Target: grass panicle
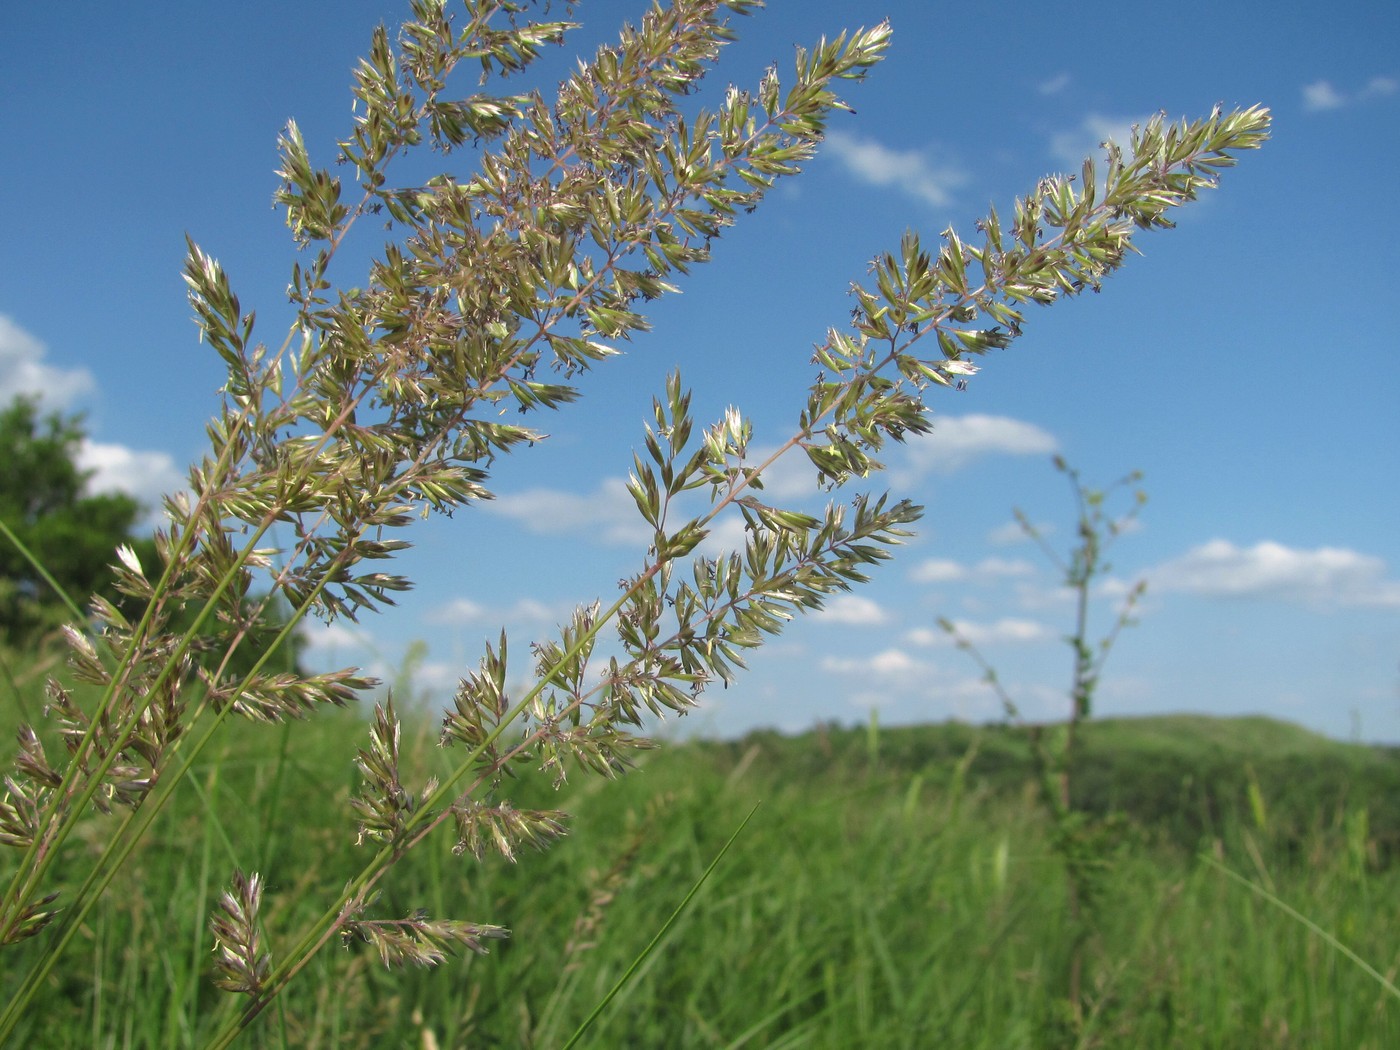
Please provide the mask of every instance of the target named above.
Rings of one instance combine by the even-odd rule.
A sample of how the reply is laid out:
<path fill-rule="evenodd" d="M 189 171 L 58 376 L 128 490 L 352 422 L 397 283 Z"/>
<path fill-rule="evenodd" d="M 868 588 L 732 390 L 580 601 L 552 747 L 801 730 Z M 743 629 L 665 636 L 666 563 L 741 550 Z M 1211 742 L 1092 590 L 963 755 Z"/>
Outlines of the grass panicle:
<path fill-rule="evenodd" d="M 164 505 L 164 520 L 146 560 L 122 551 L 112 567 L 122 601 L 95 598 L 67 630 L 68 665 L 3 784 L 0 945 L 11 954 L 0 1042 L 32 1035 L 39 1005 L 80 971 L 76 945 L 93 943 L 100 954 L 132 952 L 132 937 L 173 924 L 213 934 L 213 985 L 230 995 L 206 997 L 184 961 L 188 946 L 159 949 L 114 985 L 104 979 L 82 992 L 95 1028 L 146 996 L 169 1002 L 150 985 L 166 972 L 186 973 L 171 1021 L 151 1020 L 163 1037 L 227 1047 L 274 1006 L 275 1029 L 289 1046 L 381 1032 L 352 1002 L 294 997 L 297 979 L 325 989 L 329 944 L 369 942 L 346 966 L 356 980 L 375 981 L 355 960 L 430 966 L 457 952 L 469 960 L 495 941 L 501 957 L 522 941 L 488 922 L 441 918 L 443 909 L 515 919 L 527 912 L 494 899 L 445 892 L 561 837 L 557 806 L 526 803 L 530 768 L 562 790 L 572 772 L 614 777 L 646 758 L 648 721 L 692 708 L 714 682 L 729 683 L 754 651 L 796 618 L 866 579 L 909 535 L 922 510 L 912 499 L 854 490 L 880 468 L 881 449 L 934 426 L 928 397 L 961 385 L 1028 324 L 1026 310 L 1097 289 L 1133 252 L 1140 231 L 1168 226 L 1241 153 L 1269 135 L 1270 113 L 1259 106 L 1173 123 L 1157 116 L 1109 152 L 1106 165 L 1040 180 L 1004 216 L 992 211 L 966 236 L 908 234 L 854 286 L 851 324 L 828 330 L 812 352 L 813 380 L 777 445 L 751 449 L 752 424 L 737 407 L 706 427 L 690 411 L 690 398 L 677 370 L 655 400 L 627 485 L 651 540 L 611 601 L 587 595 L 556 635 L 525 648 L 503 637 L 465 674 L 440 725 L 443 761 L 429 771 L 404 760 L 404 723 L 391 701 L 373 713 L 367 743 L 351 749 L 358 781 L 299 779 L 325 767 L 313 744 L 346 706 L 378 685 L 355 668 L 300 672 L 280 654 L 308 618 L 355 621 L 393 606 L 413 581 L 393 571 L 406 528 L 492 497 L 492 470 L 503 455 L 526 455 L 546 434 L 515 419 L 574 409 L 584 377 L 646 330 L 648 303 L 674 293 L 716 240 L 816 153 L 830 120 L 849 106 L 837 92 L 859 81 L 882 59 L 892 38 L 886 22 L 799 48 L 794 70 L 707 100 L 700 90 L 752 0 L 680 0 L 656 6 L 547 93 L 525 83 L 543 48 L 562 45 L 575 24 L 505 0 L 415 1 L 397 34 L 377 28 L 355 73 L 346 136 L 331 146 L 308 142 L 292 121 L 279 139 L 276 202 L 288 224 L 295 258 L 290 289 L 295 319 L 270 345 L 216 256 L 190 241 L 183 274 L 201 338 L 227 372 L 204 455 Z M 282 730 L 271 795 L 257 782 L 244 786 L 264 822 L 251 830 L 232 818 L 229 771 L 208 764 L 243 732 L 316 719 L 312 734 Z M 855 1013 L 875 1024 L 891 988 L 884 901 L 865 901 Z M 206 851 L 198 877 L 156 897 L 142 887 L 152 844 L 184 832 Z M 815 514 L 770 502 L 764 474 L 784 455 L 803 457 L 832 502 Z M 791 962 L 777 1002 L 749 1022 L 778 1025 L 847 979 Z M 399 880 L 420 855 L 455 837 L 450 854 L 476 865 L 450 878 L 442 870 L 429 903 L 408 900 Z M 288 867 L 286 842 L 314 843 L 323 852 L 309 872 Z M 726 523 L 742 527 L 741 549 L 715 555 L 704 542 Z M 364 272 L 347 272 L 350 240 L 384 243 Z M 139 930 L 108 910 L 130 893 L 147 900 Z M 298 827 L 280 826 L 278 807 L 309 788 L 323 810 L 297 802 Z M 347 825 L 358 825 L 358 851 L 335 851 Z M 917 981 L 891 1002 L 914 1002 L 929 992 Z M 216 900 L 213 865 L 234 873 Z M 408 173 L 427 160 L 443 169 L 425 180 Z M 618 997 L 613 1012 L 636 1010 L 640 998 Z"/>

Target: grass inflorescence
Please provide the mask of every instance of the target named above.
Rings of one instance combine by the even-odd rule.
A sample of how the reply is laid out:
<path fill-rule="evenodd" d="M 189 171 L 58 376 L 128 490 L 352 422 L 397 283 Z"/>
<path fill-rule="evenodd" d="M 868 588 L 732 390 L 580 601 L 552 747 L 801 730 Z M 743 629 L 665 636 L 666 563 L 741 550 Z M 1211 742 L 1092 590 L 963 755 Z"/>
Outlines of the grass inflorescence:
<path fill-rule="evenodd" d="M 1001 214 L 990 208 L 971 236 L 907 234 L 853 285 L 848 325 L 796 341 L 816 372 L 775 443 L 761 442 L 739 407 L 704 425 L 677 368 L 653 402 L 625 487 L 651 538 L 631 575 L 586 594 L 551 638 L 490 644 L 439 714 L 401 719 L 391 699 L 365 719 L 337 711 L 378 685 L 353 667 L 314 673 L 296 666 L 294 640 L 308 619 L 351 621 L 388 608 L 414 581 L 391 570 L 412 522 L 490 499 L 498 459 L 527 452 L 547 435 L 508 419 L 572 408 L 583 380 L 649 327 L 648 307 L 710 258 L 711 244 L 814 156 L 843 96 L 885 57 L 892 31 L 884 22 L 797 49 L 795 69 L 702 103 L 701 83 L 757 0 L 679 0 L 655 7 L 554 87 L 522 84 L 535 58 L 578 28 L 505 0 L 415 0 L 397 32 L 378 26 L 354 75 L 352 121 L 338 143 L 307 143 L 295 121 L 281 134 L 275 194 L 296 248 L 289 291 L 295 318 L 268 341 L 214 254 L 190 242 L 183 271 L 200 336 L 228 371 L 189 490 L 170 494 L 149 550 L 117 546 L 110 596 L 65 596 L 67 665 L 38 698 L 20 700 L 19 751 L 0 796 L 0 946 L 7 951 L 0 1041 L 227 1047 L 244 1034 L 285 1046 L 560 1044 L 633 966 L 637 971 L 588 1038 L 605 1045 L 869 1044 L 932 1039 L 983 1013 L 1042 1033 L 1056 1010 L 1044 982 L 1064 962 L 1051 912 L 1037 907 L 1067 838 L 1046 842 L 1018 797 L 968 793 L 973 762 L 956 764 L 947 790 L 925 777 L 775 780 L 784 768 L 713 767 L 703 748 L 647 759 L 652 720 L 692 709 L 706 688 L 737 678 L 754 649 L 891 558 L 923 511 L 913 500 L 864 488 L 887 446 L 930 431 L 938 388 L 957 387 L 1021 335 L 1031 309 L 1097 290 L 1136 250 L 1269 134 L 1269 110 L 1255 106 L 1172 123 L 1159 113 L 1074 175 L 1045 176 Z M 817 514 L 760 499 L 767 470 L 785 455 L 805 463 L 832 500 Z M 1075 1035 L 1085 1038 L 1116 1016 L 1109 987 L 1073 994 Z M 1268 791 L 1250 766 L 1251 858 L 1268 875 Z M 604 782 L 562 795 L 579 820 L 561 852 L 537 856 L 565 832 L 557 791 L 572 771 Z M 773 793 L 734 859 L 714 867 L 759 794 Z M 0 535 L 52 590 L 62 589 L 8 522 Z M 739 549 L 712 556 L 704 541 L 724 525 L 741 529 Z M 460 963 L 398 984 L 386 967 L 444 961 Z M 384 243 L 366 274 L 344 244 Z M 1373 841 L 1364 809 L 1347 824 L 1348 843 Z M 637 762 L 645 768 L 634 787 L 606 783 Z M 424 182 L 411 154 L 449 168 Z M 644 951 L 692 892 L 684 920 Z"/>

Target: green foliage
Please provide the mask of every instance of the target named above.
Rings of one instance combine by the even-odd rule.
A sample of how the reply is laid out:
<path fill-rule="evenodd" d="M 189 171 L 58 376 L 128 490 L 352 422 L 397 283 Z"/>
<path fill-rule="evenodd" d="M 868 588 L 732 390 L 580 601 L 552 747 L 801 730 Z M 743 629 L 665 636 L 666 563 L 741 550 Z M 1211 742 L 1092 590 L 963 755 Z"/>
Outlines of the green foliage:
<path fill-rule="evenodd" d="M 135 608 L 95 601 L 96 631 L 69 633 L 75 677 L 91 689 L 61 693 L 52 734 L 31 732 L 0 809 L 0 831 L 19 852 L 0 900 L 0 944 L 42 943 L 0 1023 L 0 1040 L 14 1033 L 70 943 L 234 717 L 275 724 L 346 703 L 375 685 L 351 667 L 313 676 L 272 665 L 302 617 L 351 618 L 389 606 L 412 582 L 379 566 L 410 542 L 397 536 L 416 519 L 486 499 L 496 457 L 528 451 L 543 435 L 502 416 L 562 409 L 580 398 L 579 378 L 648 326 L 644 308 L 710 256 L 711 243 L 817 151 L 843 81 L 859 81 L 885 54 L 891 31 L 884 23 L 799 49 L 789 78 L 772 69 L 751 89 L 730 88 L 715 107 L 691 98 L 754 0 L 674 0 L 583 62 L 548 102 L 541 91 L 460 93 L 461 72 L 518 76 L 573 24 L 522 19 L 529 5 L 492 0 L 418 0 L 395 38 L 379 27 L 354 77 L 355 124 L 334 152 L 342 175 L 319 165 L 294 122 L 283 133 L 277 197 L 299 252 L 290 281 L 297 318 L 277 349 L 254 341 L 255 321 L 216 259 L 191 242 L 183 272 L 202 335 L 228 370 L 207 456 L 191 470 L 191 493 L 170 498 L 155 560 L 116 566 L 116 586 Z M 694 421 L 679 373 L 659 398 L 628 486 L 653 539 L 614 600 L 586 599 L 555 638 L 536 642 L 524 667 L 505 635 L 462 680 L 441 728 L 445 768 L 429 778 L 402 765 L 400 722 L 391 703 L 380 706 L 357 765 L 364 781 L 344 803 L 359 825 L 361 851 L 352 869 L 306 885 L 314 915 L 260 915 L 274 878 L 243 856 L 220 858 L 237 875 L 211 924 L 222 986 L 247 998 L 242 1010 L 224 1007 L 211 1047 L 231 1043 L 337 938 L 369 939 L 382 962 L 436 962 L 453 946 L 480 948 L 496 926 L 435 918 L 402 900 L 390 875 L 450 825 L 456 854 L 515 856 L 558 835 L 554 811 L 517 806 L 532 767 L 562 786 L 571 770 L 617 775 L 648 745 L 634 734 L 648 715 L 688 709 L 707 686 L 737 674 L 747 654 L 801 613 L 859 582 L 906 536 L 920 509 L 909 500 L 844 489 L 878 469 L 882 447 L 933 426 L 927 393 L 976 373 L 972 359 L 1020 335 L 1026 308 L 1095 288 L 1127 258 L 1138 230 L 1159 226 L 1268 134 L 1268 111 L 1254 108 L 1173 124 L 1154 118 L 1100 169 L 1043 180 L 1002 219 L 989 213 L 974 244 L 947 230 L 936 250 L 911 233 L 873 264 L 871 287 L 856 285 L 852 326 L 829 331 L 814 353 L 815 378 L 786 440 L 760 461 L 749 450 L 751 427 L 738 408 L 706 427 Z M 773 505 L 760 497 L 765 470 L 797 449 L 836 496 L 818 515 Z M 343 244 L 363 218 L 385 224 L 390 239 L 362 279 L 331 281 Z M 451 170 L 424 181 L 394 182 L 398 160 L 425 149 L 452 155 Z M 712 555 L 702 544 L 723 516 L 743 522 L 742 550 Z M 98 849 L 78 851 L 95 807 L 127 814 L 96 833 Z M 265 646 L 254 637 L 277 602 L 291 611 Z"/>
<path fill-rule="evenodd" d="M 90 494 L 84 490 L 92 472 L 81 469 L 77 461 L 85 434 L 80 416 L 65 417 L 56 412 L 41 417 L 37 399 L 20 396 L 0 414 L 0 522 L 13 536 L 0 537 L 0 642 L 13 646 L 32 642 L 71 615 L 55 586 L 78 603 L 96 593 L 110 600 L 119 598 L 111 565 L 118 545 L 134 543 L 133 529 L 142 509 L 130 496 L 110 493 Z M 27 549 L 51 578 L 46 580 L 21 549 Z"/>
<path fill-rule="evenodd" d="M 262 1042 L 271 1047 L 441 1046 L 559 1047 L 653 937 L 756 801 L 763 804 L 712 880 L 580 1046 L 751 1046 L 1053 1047 L 1047 1032 L 1066 955 L 1062 873 L 1046 835 L 1023 733 L 1005 728 L 1022 761 L 1018 769 L 980 765 L 997 741 L 985 740 L 955 814 L 951 787 L 971 726 L 881 727 L 881 768 L 869 771 L 865 727 L 670 746 L 643 757 L 640 774 L 609 782 L 578 778 L 556 793 L 546 779 L 521 782 L 520 806 L 562 805 L 575 831 L 544 854 L 488 857 L 466 880 L 448 839 L 405 857 L 385 906 L 510 914 L 512 938 L 428 972 L 386 973 L 375 947 L 359 938 L 307 966 Z M 285 873 L 262 885 L 263 951 L 275 950 L 276 928 L 315 918 L 308 885 L 352 877 L 361 860 L 351 834 L 334 833 L 350 785 L 345 759 L 365 734 L 362 718 L 333 713 L 281 763 L 262 726 L 238 726 L 192 772 L 212 810 L 192 791 L 177 799 L 89 923 L 84 965 L 60 969 L 13 1040 L 16 1046 L 89 1046 L 109 1038 L 140 1046 L 200 1045 L 225 1021 L 237 998 L 216 991 L 211 939 L 187 918 L 212 902 L 222 916 L 221 871 L 240 862 Z M 1134 820 L 1101 905 L 1088 1041 L 1106 1047 L 1387 1047 L 1400 1038 L 1400 1022 L 1374 982 L 1305 928 L 1198 860 L 1196 841 L 1179 848 L 1157 824 Z M 1330 812 L 1332 800 L 1284 802 L 1274 791 L 1315 762 L 1346 755 L 1372 777 L 1350 797 L 1358 807 L 1400 796 L 1398 753 L 1335 743 L 1280 724 L 1251 719 L 1099 719 L 1086 726 L 1083 769 L 1096 765 L 1098 731 L 1120 757 L 1110 785 L 1117 795 L 1143 797 L 1135 773 L 1151 755 L 1204 790 L 1216 761 L 1254 764 L 1272 814 Z M 1204 845 L 1230 869 L 1273 891 L 1385 973 L 1394 957 L 1400 870 L 1392 865 L 1351 870 L 1342 828 L 1314 820 L 1299 843 L 1256 841 L 1267 883 L 1250 854 L 1247 800 L 1220 787 L 1220 822 Z M 414 782 L 448 769 L 427 720 L 404 717 L 400 768 Z M 0 982 L 8 990 L 39 944 L 13 947 Z M 1213 759 L 1196 759 L 1189 742 L 1210 737 L 1222 741 Z M 317 875 L 276 858 L 303 858 L 314 846 L 322 869 Z M 1287 736 L 1291 759 L 1274 743 Z"/>
<path fill-rule="evenodd" d="M 1312 840 L 1350 826 L 1365 824 L 1365 864 L 1385 867 L 1400 857 L 1400 803 L 1390 790 L 1400 771 L 1400 749 L 1333 741 L 1290 724 L 1259 717 L 1219 718 L 1189 715 L 1093 720 L 1081 726 L 1072 797 L 1073 809 L 1094 815 L 1118 814 L 1151 836 L 1155 845 L 1184 854 L 1211 847 L 1234 829 L 1251 825 L 1249 767 L 1270 815 L 1268 840 L 1281 856 L 1301 857 Z M 1030 739 L 1033 727 L 1005 723 L 986 726 L 950 723 L 879 729 L 880 772 L 896 779 L 921 778 L 932 789 L 953 791 L 952 772 L 958 771 L 966 794 L 1010 801 L 1040 779 Z M 797 736 L 784 736 L 772 731 L 754 731 L 735 741 L 702 745 L 718 765 L 736 765 L 747 754 L 755 767 L 783 769 L 785 777 L 799 781 L 858 782 L 869 771 L 869 728 L 823 725 Z"/>

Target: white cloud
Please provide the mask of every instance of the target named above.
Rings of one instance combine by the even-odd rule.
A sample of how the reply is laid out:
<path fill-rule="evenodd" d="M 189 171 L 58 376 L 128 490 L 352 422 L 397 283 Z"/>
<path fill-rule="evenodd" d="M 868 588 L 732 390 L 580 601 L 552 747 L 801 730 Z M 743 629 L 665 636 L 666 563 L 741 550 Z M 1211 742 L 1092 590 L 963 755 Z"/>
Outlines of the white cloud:
<path fill-rule="evenodd" d="M 1386 565 L 1381 559 L 1342 548 L 1295 549 L 1267 540 L 1243 549 L 1224 539 L 1214 539 L 1146 573 L 1154 592 L 1181 592 L 1213 597 L 1248 598 L 1278 598 L 1318 607 L 1363 606 L 1400 607 L 1400 581 L 1386 579 Z"/>
<path fill-rule="evenodd" d="M 1036 569 L 1030 562 L 1020 559 L 1005 559 L 994 557 L 989 557 L 978 563 L 974 570 L 974 574 L 981 577 L 1022 577 L 1036 574 Z"/>
<path fill-rule="evenodd" d="M 945 668 L 930 660 L 918 658 L 902 647 L 894 646 L 865 656 L 828 656 L 820 662 L 820 669 L 833 677 L 832 689 L 843 695 L 846 702 L 863 710 L 879 708 L 902 718 L 936 719 L 951 716 L 978 721 L 1005 716 L 999 697 L 980 674 L 969 674 L 960 659 L 952 661 L 958 666 Z M 1005 683 L 1025 718 L 1062 717 L 1066 701 L 1063 691 L 1012 677 Z M 1038 638 L 1043 628 L 1020 621 L 1007 620 L 983 627 L 978 641 L 1003 640 L 1022 642 Z M 942 644 L 934 627 L 920 627 L 906 633 L 906 644 L 924 646 Z"/>
<path fill-rule="evenodd" d="M 904 640 L 911 645 L 929 647 L 941 644 L 949 637 L 943 630 L 924 626 L 909 629 L 903 636 Z"/>
<path fill-rule="evenodd" d="M 856 707 L 866 711 L 883 708 L 890 704 L 890 696 L 884 692 L 864 691 L 848 695 L 847 699 L 849 703 Z"/>
<path fill-rule="evenodd" d="M 884 679 L 901 679 L 928 671 L 928 665 L 914 659 L 901 649 L 890 648 L 866 657 L 827 657 L 822 659 L 820 666 L 822 670 L 833 674 L 852 675 L 867 677 L 872 676 Z"/>
<path fill-rule="evenodd" d="M 1312 113 L 1332 111 L 1375 98 L 1388 96 L 1400 91 L 1400 81 L 1390 77 L 1378 76 L 1371 78 L 1364 87 L 1353 95 L 1338 90 L 1330 81 L 1323 79 L 1304 85 L 1302 89 L 1304 111 Z"/>
<path fill-rule="evenodd" d="M 463 677 L 463 669 L 455 664 L 444 662 L 430 661 L 413 668 L 412 683 L 415 694 L 420 690 L 430 696 L 439 696 L 455 692 Z"/>
<path fill-rule="evenodd" d="M 923 152 L 915 150 L 904 151 L 894 150 L 874 140 L 862 139 L 844 132 L 832 130 L 827 133 L 825 143 L 827 150 L 851 173 L 859 180 L 880 187 L 895 187 L 908 195 L 938 207 L 945 207 L 953 202 L 955 190 L 969 182 L 969 175 L 956 165 L 934 165 Z"/>
<path fill-rule="evenodd" d="M 480 505 L 484 512 L 518 521 L 526 531 L 539 535 L 566 535 L 581 542 L 646 548 L 654 534 L 641 516 L 623 478 L 603 478 L 592 491 L 582 493 L 550 488 L 535 488 L 502 494 Z M 781 457 L 764 472 L 762 489 L 750 489 L 750 493 L 765 504 L 802 509 L 818 514 L 831 496 L 818 485 L 816 470 L 798 450 Z M 749 538 L 745 523 L 737 508 L 731 507 L 710 526 L 709 535 L 696 552 L 711 557 L 743 550 Z M 705 497 L 691 492 L 672 507 L 671 523 L 683 521 L 682 515 L 698 515 L 708 509 Z M 751 446 L 746 464 L 753 466 L 763 463 L 776 447 Z"/>
<path fill-rule="evenodd" d="M 777 459 L 762 475 L 763 489 L 754 493 L 758 498 L 769 504 L 819 497 L 825 499 L 824 491 L 819 483 L 816 469 L 808 458 L 799 450 L 793 450 Z M 764 462 L 776 451 L 776 446 L 749 446 L 745 465 L 756 466 Z"/>
<path fill-rule="evenodd" d="M 932 432 L 907 439 L 908 465 L 919 475 L 931 472 L 948 474 L 961 469 L 981 458 L 992 455 L 1039 455 L 1053 453 L 1058 447 L 1054 436 L 1036 425 L 1011 418 L 979 414 L 941 417 L 936 418 Z"/>
<path fill-rule="evenodd" d="M 339 621 L 328 624 L 319 621 L 303 620 L 297 629 L 306 648 L 315 654 L 331 654 L 358 651 L 364 649 L 372 649 L 370 633 L 363 628 Z"/>
<path fill-rule="evenodd" d="M 476 622 L 489 619 L 491 614 L 487 608 L 467 598 L 458 598 L 428 612 L 424 617 L 427 622 L 438 624 L 458 624 Z"/>
<path fill-rule="evenodd" d="M 1395 94 L 1400 90 L 1400 80 L 1390 77 L 1373 77 L 1368 81 L 1367 85 L 1360 94 L 1361 98 L 1379 97 Z"/>
<path fill-rule="evenodd" d="M 983 676 L 940 671 L 915 661 L 920 673 L 906 675 L 898 680 L 867 684 L 844 697 L 848 703 L 862 710 L 878 709 L 892 711 L 902 718 L 916 717 L 927 720 L 955 717 L 961 720 L 978 722 L 1004 719 L 1006 715 L 1001 699 Z M 1022 718 L 1031 721 L 1063 718 L 1067 704 L 1063 690 L 1037 683 L 1016 681 L 1007 682 L 1007 691 L 1013 697 Z"/>
<path fill-rule="evenodd" d="M 6 315 L 0 314 L 0 407 L 4 407 L 20 394 L 37 395 L 42 399 L 42 411 L 63 411 L 75 400 L 94 391 L 96 385 L 92 374 L 84 368 L 63 369 L 45 363 L 46 347 Z M 121 492 L 136 498 L 151 514 L 153 520 L 158 515 L 163 495 L 185 487 L 185 480 L 172 457 L 164 452 L 135 450 L 121 445 L 84 440 L 78 449 L 76 460 L 81 469 L 94 472 L 86 487 L 90 493 Z"/>
<path fill-rule="evenodd" d="M 1043 81 L 1037 85 L 1038 92 L 1043 95 L 1052 95 L 1057 94 L 1064 90 L 1071 82 L 1071 75 L 1065 71 Z"/>
<path fill-rule="evenodd" d="M 1060 581 L 1049 586 L 1034 582 L 1019 582 L 1014 589 L 1014 600 L 1016 607 L 1024 611 L 1035 612 L 1064 609 L 1073 602 L 1075 592 Z"/>
<path fill-rule="evenodd" d="M 486 512 L 501 515 L 518 521 L 531 533 L 547 535 L 568 534 L 580 540 L 595 540 L 612 545 L 644 545 L 652 539 L 652 532 L 640 515 L 624 481 L 619 478 L 604 478 L 592 493 L 582 495 L 561 490 L 539 488 L 498 495 L 496 499 L 482 504 Z"/>
<path fill-rule="evenodd" d="M 927 559 L 914 568 L 910 574 L 912 581 L 920 583 L 936 583 L 951 582 L 965 579 L 968 574 L 967 568 L 959 563 L 948 559 Z"/>
<path fill-rule="evenodd" d="M 95 471 L 86 486 L 90 492 L 121 492 L 133 496 L 151 512 L 160 511 L 162 496 L 186 487 L 185 481 L 171 456 L 163 452 L 134 450 L 122 445 L 102 443 L 84 440 L 76 459 L 80 468 Z"/>
<path fill-rule="evenodd" d="M 995 528 L 987 534 L 987 543 L 996 546 L 1012 546 L 1032 542 L 1032 538 L 1027 533 L 1019 521 L 1013 520 Z M 1055 524 L 1048 522 L 1031 523 L 1039 536 L 1047 538 L 1055 533 Z"/>
<path fill-rule="evenodd" d="M 1104 154 L 1103 143 L 1111 140 L 1126 152 L 1130 149 L 1132 126 L 1146 123 L 1146 117 L 1110 117 L 1092 112 L 1082 120 L 1079 126 L 1073 129 L 1053 134 L 1050 141 L 1050 153 L 1056 160 L 1068 166 L 1071 171 L 1077 172 L 1086 157 L 1100 157 Z"/>
<path fill-rule="evenodd" d="M 818 484 L 817 472 L 806 456 L 796 450 L 781 457 L 765 470 L 762 477 L 762 489 L 750 488 L 747 493 L 768 505 L 807 511 L 818 514 L 832 496 Z M 744 551 L 750 537 L 744 518 L 737 508 L 731 506 L 709 526 L 709 534 L 695 552 L 709 558 Z M 776 446 L 750 446 L 746 462 L 750 467 L 762 464 L 776 450 Z"/>
<path fill-rule="evenodd" d="M 875 601 L 866 597 L 855 595 L 839 595 L 826 602 L 823 608 L 812 615 L 814 619 L 827 622 L 851 625 L 878 625 L 887 622 L 889 618 L 885 610 Z"/>
<path fill-rule="evenodd" d="M 1326 80 L 1321 80 L 1305 85 L 1302 90 L 1305 112 L 1321 112 L 1341 108 L 1347 104 L 1347 99 L 1342 95 Z"/>
<path fill-rule="evenodd" d="M 702 556 L 713 558 L 726 556 L 735 552 L 742 552 L 748 543 L 749 533 L 742 516 L 735 511 L 722 516 L 710 526 L 708 536 L 695 551 Z"/>
<path fill-rule="evenodd" d="M 1114 520 L 1113 524 L 1117 531 L 1117 535 L 1131 535 L 1144 531 L 1147 526 L 1140 516 L 1124 516 Z"/>
<path fill-rule="evenodd" d="M 1036 570 L 1034 565 L 1024 560 L 989 557 L 972 566 L 965 566 L 957 562 L 945 559 L 926 559 L 911 571 L 911 579 L 920 583 L 939 583 L 961 581 L 984 583 L 996 579 L 1012 577 L 1022 577 L 1034 575 Z"/>
<path fill-rule="evenodd" d="M 799 450 L 791 450 L 786 454 L 781 456 L 764 471 L 761 477 L 762 489 L 750 489 L 749 492 L 765 503 L 785 506 L 790 502 L 812 501 L 824 503 L 830 496 L 819 483 L 816 469 L 808 458 Z M 756 467 L 765 462 L 778 448 L 773 445 L 749 445 L 744 466 Z"/>
<path fill-rule="evenodd" d="M 527 598 L 520 599 L 506 607 L 486 607 L 466 597 L 459 597 L 426 613 L 423 619 L 430 624 L 463 625 L 478 623 L 502 624 L 507 623 L 561 623 L 571 619 L 573 606 L 553 605 Z"/>
<path fill-rule="evenodd" d="M 92 374 L 83 368 L 63 369 L 44 363 L 46 347 L 7 316 L 0 313 L 0 404 L 7 404 L 20 394 L 42 395 L 48 408 L 63 408 L 79 397 L 94 390 L 95 384 Z"/>
<path fill-rule="evenodd" d="M 1012 617 L 1005 617 L 994 623 L 974 623 L 970 620 L 953 620 L 953 625 L 958 631 L 958 636 L 981 648 L 985 645 L 1000 645 L 1004 644 L 1021 645 L 1056 637 L 1056 633 L 1035 620 L 1019 620 Z M 911 633 L 910 640 L 919 645 L 953 645 L 953 638 L 944 630 L 917 629 Z"/>
<path fill-rule="evenodd" d="M 1101 582 L 1095 590 L 1096 596 L 1116 601 L 1121 601 L 1134 591 L 1143 581 L 1142 575 L 1127 577 L 1111 575 Z"/>

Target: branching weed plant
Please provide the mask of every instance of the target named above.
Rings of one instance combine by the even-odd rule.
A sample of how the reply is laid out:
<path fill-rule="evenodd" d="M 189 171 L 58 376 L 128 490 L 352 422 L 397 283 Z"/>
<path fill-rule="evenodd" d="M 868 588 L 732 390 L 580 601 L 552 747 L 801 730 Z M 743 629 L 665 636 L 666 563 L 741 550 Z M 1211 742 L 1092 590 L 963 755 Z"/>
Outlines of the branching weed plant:
<path fill-rule="evenodd" d="M 1115 540 L 1135 522 L 1147 499 L 1144 490 L 1133 488 L 1142 478 L 1135 471 L 1102 490 L 1085 485 L 1078 471 L 1057 455 L 1053 465 L 1070 480 L 1076 505 L 1075 544 L 1067 557 L 1055 549 L 1022 508 L 1014 508 L 1014 517 L 1027 537 L 1036 543 L 1060 572 L 1063 584 L 1072 596 L 1074 611 L 1072 630 L 1064 638 L 1073 655 L 1067 719 L 1053 727 L 1032 726 L 1029 737 L 1042 799 L 1051 821 L 1053 847 L 1066 866 L 1066 906 L 1071 942 L 1066 983 L 1065 1018 L 1075 1033 L 1083 1030 L 1085 1002 L 1085 946 L 1093 931 L 1093 913 L 1111 857 L 1118 828 L 1112 814 L 1095 818 L 1076 805 L 1074 796 L 1077 743 L 1083 723 L 1092 716 L 1094 699 L 1103 668 L 1123 628 L 1132 624 L 1133 611 L 1147 588 L 1145 581 L 1138 581 L 1128 591 L 1109 630 L 1097 642 L 1091 637 L 1090 614 L 1095 585 L 1103 582 L 1112 568 L 1105 556 Z M 996 692 L 1008 719 L 1019 720 L 1020 709 L 992 665 L 954 621 L 940 617 L 939 626 L 983 669 L 985 682 Z M 1132 489 L 1130 509 L 1114 518 L 1107 507 L 1116 491 Z"/>

